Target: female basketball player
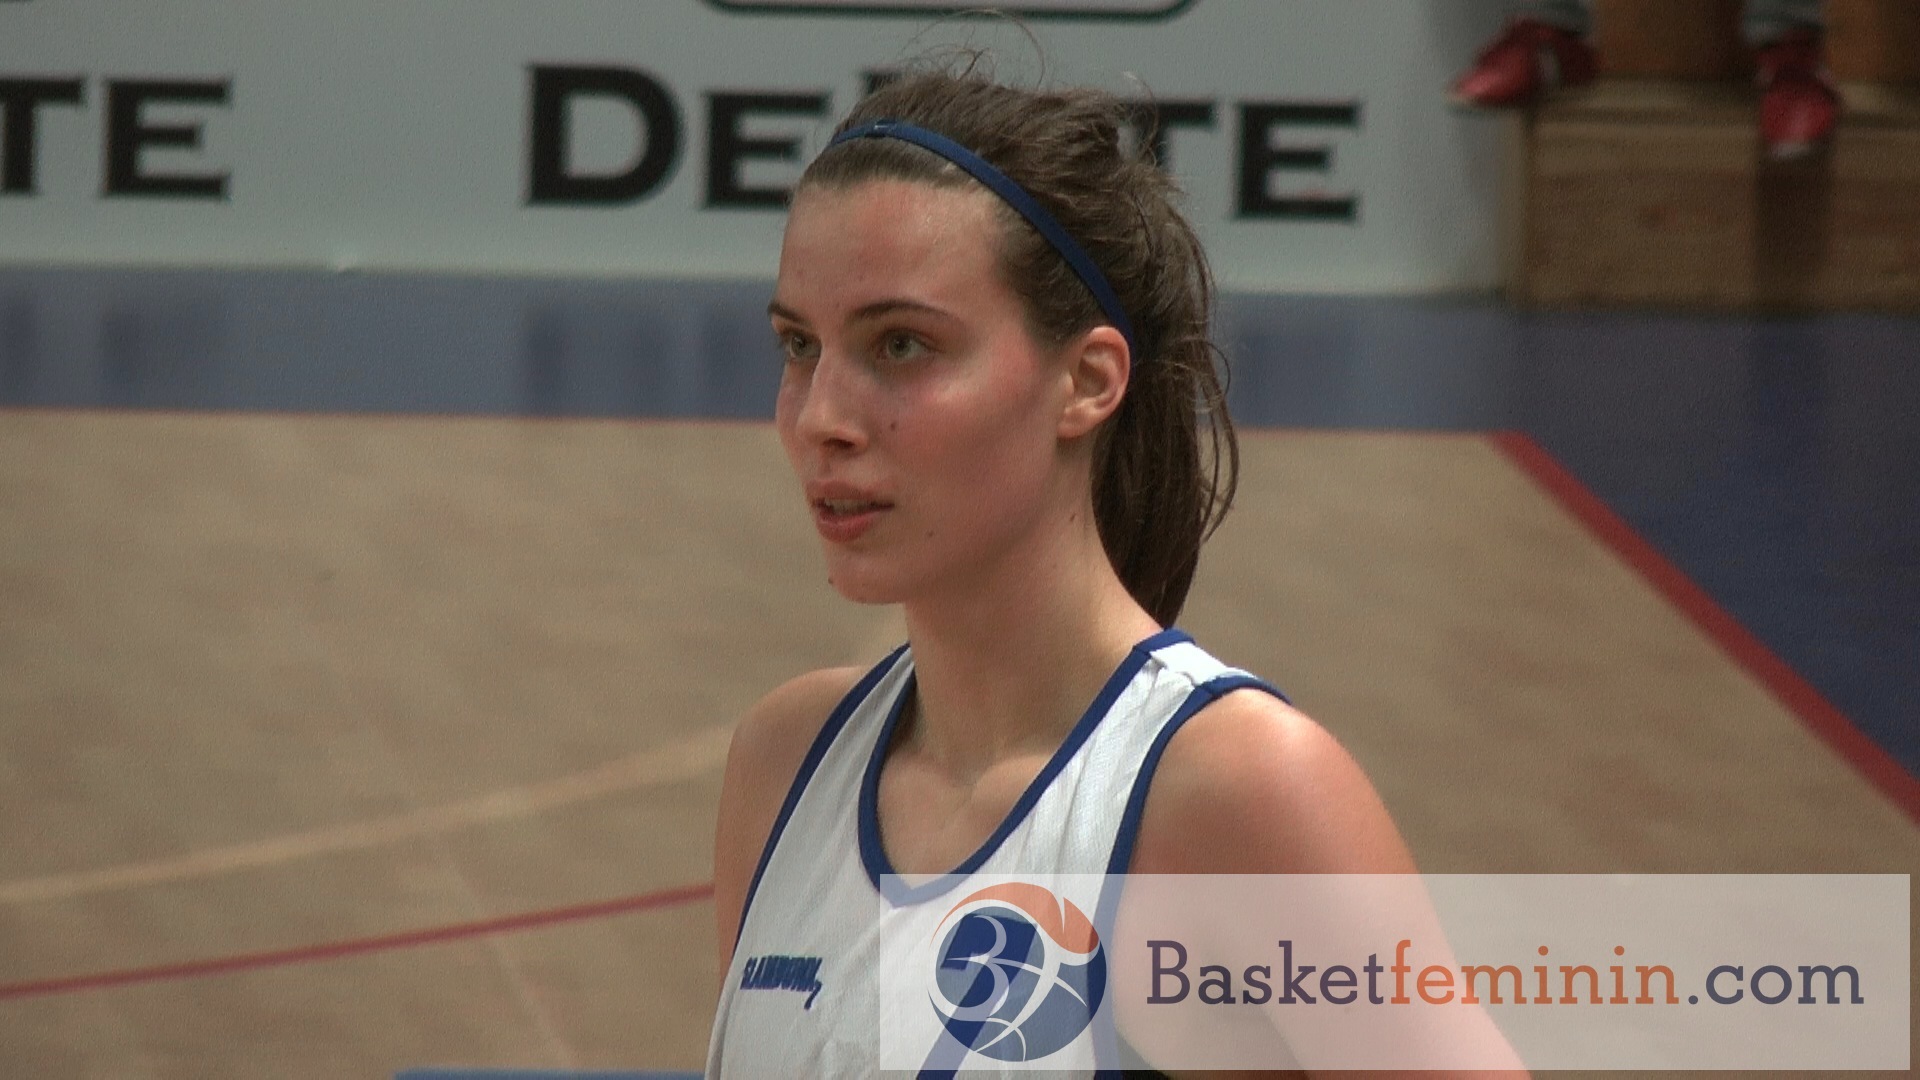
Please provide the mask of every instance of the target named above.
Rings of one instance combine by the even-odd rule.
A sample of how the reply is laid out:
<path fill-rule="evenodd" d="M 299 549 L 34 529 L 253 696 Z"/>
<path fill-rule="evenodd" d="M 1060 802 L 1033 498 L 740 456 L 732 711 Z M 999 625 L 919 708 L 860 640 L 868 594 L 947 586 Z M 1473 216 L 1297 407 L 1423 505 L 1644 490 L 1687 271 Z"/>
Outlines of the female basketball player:
<path fill-rule="evenodd" d="M 772 691 L 739 725 L 726 769 L 716 849 L 716 911 L 725 988 L 709 1054 L 710 1076 L 860 1076 L 878 1067 L 871 992 L 874 926 L 915 904 L 946 910 L 964 876 L 977 873 L 1293 874 L 1411 872 L 1407 850 L 1365 775 L 1329 734 L 1252 677 L 1219 664 L 1174 630 L 1204 538 L 1230 504 L 1238 461 L 1209 337 L 1211 277 L 1195 232 L 1173 207 L 1171 182 L 1148 157 L 1123 149 L 1124 106 L 1103 93 L 1018 91 L 972 75 L 912 75 L 867 97 L 805 174 L 792 201 L 770 314 L 785 363 L 775 422 L 839 592 L 856 603 L 902 604 L 910 645 L 871 671 L 819 670 Z M 891 874 L 922 883 L 882 894 Z"/>

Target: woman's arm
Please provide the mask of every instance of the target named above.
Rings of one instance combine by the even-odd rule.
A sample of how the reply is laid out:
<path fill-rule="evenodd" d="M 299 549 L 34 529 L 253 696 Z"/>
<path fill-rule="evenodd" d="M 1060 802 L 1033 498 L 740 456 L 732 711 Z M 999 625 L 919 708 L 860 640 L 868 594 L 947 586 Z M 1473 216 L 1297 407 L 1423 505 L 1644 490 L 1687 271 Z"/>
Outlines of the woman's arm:
<path fill-rule="evenodd" d="M 1411 875 L 1418 872 L 1406 845 L 1370 781 L 1352 756 L 1319 724 L 1272 696 L 1244 689 L 1228 695 L 1194 715 L 1168 743 L 1145 804 L 1131 872 L 1139 874 L 1218 875 Z M 1433 1030 L 1395 1033 L 1425 1047 L 1437 1039 L 1483 1049 L 1476 1057 L 1511 1060 L 1510 1070 L 1486 1075 L 1526 1076 L 1485 1014 L 1464 1011 Z M 1416 921 L 1432 915 L 1421 898 L 1413 911 L 1404 896 L 1384 900 L 1385 889 L 1382 897 L 1362 895 L 1353 911 L 1381 901 L 1394 919 L 1402 913 Z M 1307 1023 L 1309 1015 L 1281 1010 L 1268 1012 L 1285 1039 L 1292 1020 Z M 1346 916 L 1343 908 L 1326 928 L 1337 938 L 1359 925 L 1338 925 Z M 1318 1031 L 1296 1033 L 1311 1041 Z M 1406 894 L 1425 897 L 1417 887 Z"/>
<path fill-rule="evenodd" d="M 1164 874 L 1398 874 L 1416 872 L 1410 853 L 1368 778 L 1346 750 L 1322 726 L 1267 693 L 1240 689 L 1196 713 L 1168 743 L 1145 805 L 1132 872 Z"/>
<path fill-rule="evenodd" d="M 725 767 L 714 850 L 714 892 L 719 971 L 723 978 L 732 958 L 747 893 L 771 829 L 803 759 L 832 710 L 861 676 L 858 668 L 815 671 L 780 686 L 751 709 L 735 730 Z"/>

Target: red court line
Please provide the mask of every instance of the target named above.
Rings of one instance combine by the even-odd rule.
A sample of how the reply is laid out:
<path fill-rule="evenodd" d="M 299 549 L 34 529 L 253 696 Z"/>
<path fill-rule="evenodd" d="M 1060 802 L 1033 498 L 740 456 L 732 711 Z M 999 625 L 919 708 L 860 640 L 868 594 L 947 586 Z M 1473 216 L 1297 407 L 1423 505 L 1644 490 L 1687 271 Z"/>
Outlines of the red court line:
<path fill-rule="evenodd" d="M 1648 542 L 1550 454 L 1523 432 L 1503 432 L 1491 436 L 1509 458 L 1547 491 L 1768 690 L 1814 734 L 1920 825 L 1920 781 L 1856 726 L 1844 714 Z"/>
<path fill-rule="evenodd" d="M 480 936 L 518 931 L 675 906 L 712 897 L 713 887 L 710 882 L 602 901 L 393 934 L 149 967 L 0 985 L 0 1000 L 45 996 L 136 984 L 241 972 L 447 942 Z"/>

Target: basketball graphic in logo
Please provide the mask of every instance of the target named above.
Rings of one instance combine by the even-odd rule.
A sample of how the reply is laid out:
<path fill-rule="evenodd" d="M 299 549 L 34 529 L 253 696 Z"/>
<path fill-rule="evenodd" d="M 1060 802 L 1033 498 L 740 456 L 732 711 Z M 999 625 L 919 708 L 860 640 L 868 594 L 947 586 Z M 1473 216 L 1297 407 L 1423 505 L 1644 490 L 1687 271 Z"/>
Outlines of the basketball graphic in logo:
<path fill-rule="evenodd" d="M 1039 1060 L 1067 1046 L 1087 1027 L 1103 998 L 1107 979 L 1106 960 L 1097 932 L 1088 917 L 1071 902 L 1036 884 L 1010 883 L 980 889 L 953 906 L 934 933 L 936 959 L 930 996 L 947 1033 L 971 1051 L 1000 1061 L 1021 1062 Z"/>

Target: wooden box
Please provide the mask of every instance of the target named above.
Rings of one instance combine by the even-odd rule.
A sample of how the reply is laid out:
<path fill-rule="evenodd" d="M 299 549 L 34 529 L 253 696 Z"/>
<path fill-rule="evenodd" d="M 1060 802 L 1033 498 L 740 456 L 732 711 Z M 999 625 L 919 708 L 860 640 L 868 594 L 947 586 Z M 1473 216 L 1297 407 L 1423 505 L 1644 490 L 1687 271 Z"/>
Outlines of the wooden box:
<path fill-rule="evenodd" d="M 1588 91 L 1564 95 L 1521 120 L 1520 181 L 1511 282 L 1520 303 L 1555 306 L 1649 306 L 1791 311 L 1849 309 L 1920 310 L 1920 90 L 1863 85 L 1846 86 L 1846 113 L 1830 155 L 1802 164 L 1780 165 L 1766 161 L 1759 145 L 1753 91 L 1738 83 L 1606 80 Z"/>

